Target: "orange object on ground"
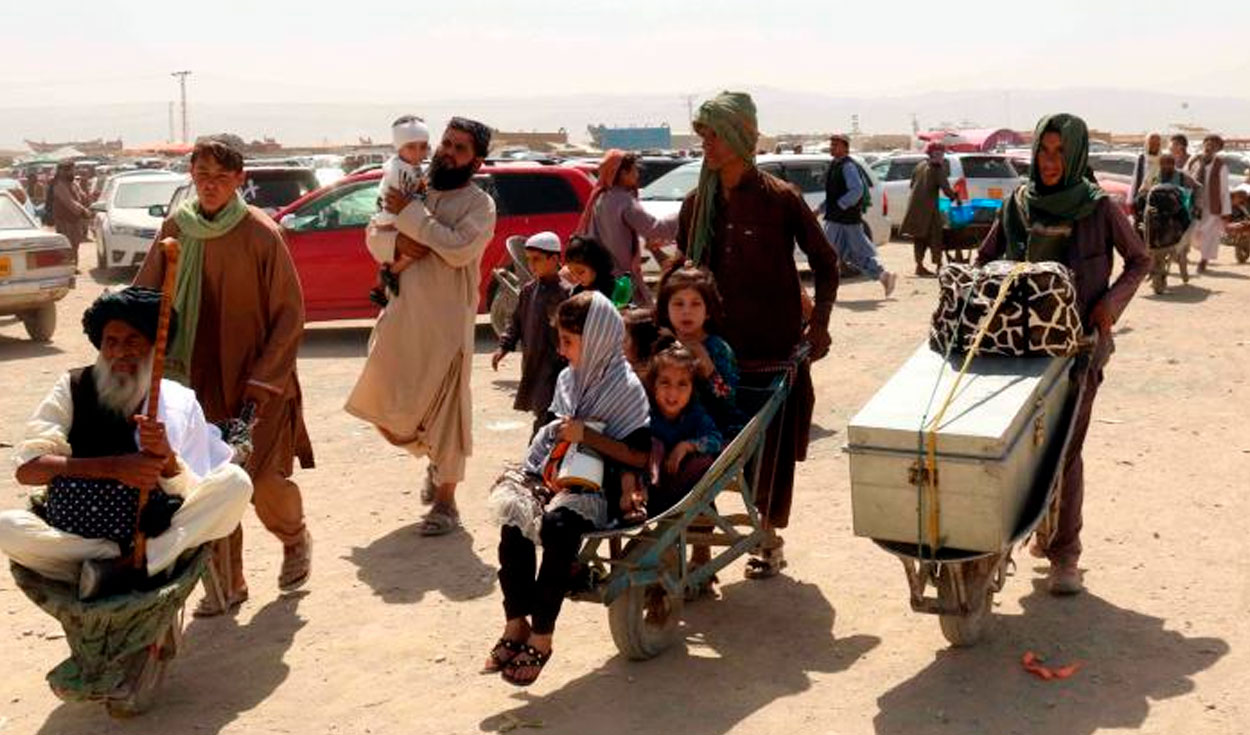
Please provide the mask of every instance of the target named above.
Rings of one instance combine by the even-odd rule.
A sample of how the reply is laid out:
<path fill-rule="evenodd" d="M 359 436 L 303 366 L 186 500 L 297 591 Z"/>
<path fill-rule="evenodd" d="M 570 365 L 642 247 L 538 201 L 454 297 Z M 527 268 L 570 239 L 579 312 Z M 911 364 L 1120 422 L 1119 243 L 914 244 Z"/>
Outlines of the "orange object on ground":
<path fill-rule="evenodd" d="M 1023 655 L 1021 663 L 1025 670 L 1044 680 L 1058 680 L 1070 678 L 1082 667 L 1079 662 L 1056 668 L 1047 667 L 1041 663 L 1042 659 L 1030 650 Z"/>

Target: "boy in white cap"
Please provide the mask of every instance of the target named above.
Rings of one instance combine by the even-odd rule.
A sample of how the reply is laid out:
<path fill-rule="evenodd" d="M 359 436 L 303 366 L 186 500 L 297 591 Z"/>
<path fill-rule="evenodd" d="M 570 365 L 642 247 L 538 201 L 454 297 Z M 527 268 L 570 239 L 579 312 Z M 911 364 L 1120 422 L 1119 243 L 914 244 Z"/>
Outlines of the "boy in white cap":
<path fill-rule="evenodd" d="M 406 115 L 397 119 L 392 125 L 392 138 L 396 153 L 383 164 L 383 175 L 379 188 L 379 201 L 392 188 L 401 191 L 410 199 L 424 197 L 425 187 L 423 164 L 429 153 L 429 131 L 423 120 L 417 116 Z M 387 291 L 399 295 L 399 274 L 413 262 L 410 258 L 400 255 L 392 262 L 383 264 L 379 272 L 379 283 L 370 293 L 370 301 L 381 307 L 385 307 L 389 300 Z M 372 223 L 380 230 L 395 230 L 396 215 L 381 209 L 373 216 Z"/>
<path fill-rule="evenodd" d="M 531 411 L 535 414 L 533 433 L 554 419 L 549 410 L 558 376 L 566 363 L 558 354 L 557 334 L 552 321 L 555 310 L 569 295 L 568 288 L 559 277 L 561 262 L 561 242 L 554 232 L 541 232 L 525 240 L 524 247 L 527 265 L 534 278 L 521 289 L 517 307 L 512 314 L 509 325 L 499 339 L 498 348 L 492 357 L 492 368 L 497 371 L 499 364 L 507 353 L 515 350 L 519 341 L 523 346 L 523 355 L 521 379 L 514 405 L 514 410 Z"/>

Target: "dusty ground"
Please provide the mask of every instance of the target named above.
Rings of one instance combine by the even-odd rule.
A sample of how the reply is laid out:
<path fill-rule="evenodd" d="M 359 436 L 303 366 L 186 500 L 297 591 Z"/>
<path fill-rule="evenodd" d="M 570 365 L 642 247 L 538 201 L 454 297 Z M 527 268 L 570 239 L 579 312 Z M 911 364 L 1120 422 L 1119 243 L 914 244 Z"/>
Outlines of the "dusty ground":
<path fill-rule="evenodd" d="M 847 461 L 841 452 L 846 422 L 921 339 L 934 298 L 935 282 L 902 278 L 895 300 L 880 303 L 878 286 L 861 281 L 844 284 L 834 316 L 834 355 L 816 366 L 818 437 L 800 474 L 787 576 L 765 583 L 743 582 L 739 563 L 724 573 L 723 599 L 688 606 L 682 644 L 649 663 L 630 663 L 616 654 L 601 606 L 569 603 L 559 625 L 553 662 L 533 689 L 521 691 L 476 672 L 502 621 L 494 568 L 496 533 L 485 517 L 482 498 L 501 464 L 521 452 L 530 419 L 509 410 L 520 362 L 512 356 L 498 375 L 489 370 L 490 339 L 479 338 L 474 374 L 476 451 L 461 495 L 467 533 L 423 540 L 413 530 L 421 465 L 385 445 L 340 408 L 365 354 L 367 325 L 311 327 L 299 364 L 319 467 L 299 474 L 316 543 L 314 575 L 307 592 L 278 598 L 274 582 L 281 549 L 249 515 L 246 558 L 253 597 L 236 618 L 190 623 L 186 653 L 175 661 L 158 708 L 139 721 L 111 722 L 99 706 L 62 705 L 47 689 L 42 675 L 67 653 L 58 628 L 0 574 L 0 733 L 65 735 L 113 733 L 473 733 L 506 730 L 520 719 L 551 733 L 818 733 L 902 735 L 921 733 L 1249 733 L 1246 614 L 1250 612 L 1246 534 L 1250 409 L 1250 268 L 1224 264 L 1166 298 L 1141 294 L 1118 327 L 1119 344 L 1087 444 L 1086 566 L 1089 594 L 1061 601 L 1047 596 L 1027 555 L 1000 596 L 989 641 L 972 650 L 948 651 L 935 619 L 909 612 L 903 571 L 892 557 L 851 533 Z M 93 271 L 62 305 L 62 323 L 53 345 L 32 345 L 18 324 L 0 323 L 0 461 L 6 465 L 25 418 L 60 371 L 87 361 L 90 347 L 77 328 L 78 315 L 106 280 Z M 1029 649 L 1085 667 L 1068 682 L 1044 683 L 1021 671 L 1019 656 Z M 24 496 L 5 470 L 0 481 L 0 508 L 20 505 Z M 910 248 L 895 244 L 884 249 L 888 263 L 904 269 Z"/>

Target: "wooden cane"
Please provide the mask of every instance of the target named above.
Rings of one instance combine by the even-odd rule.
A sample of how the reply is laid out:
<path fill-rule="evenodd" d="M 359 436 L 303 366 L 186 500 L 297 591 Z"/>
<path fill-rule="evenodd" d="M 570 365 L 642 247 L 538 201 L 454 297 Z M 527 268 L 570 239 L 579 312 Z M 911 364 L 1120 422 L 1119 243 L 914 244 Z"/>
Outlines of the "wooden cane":
<path fill-rule="evenodd" d="M 154 422 L 159 416 L 160 385 L 163 377 L 165 358 L 177 271 L 180 245 L 175 238 L 165 238 L 157 244 L 162 249 L 164 266 L 159 316 L 153 350 L 153 363 L 146 416 Z M 146 568 L 146 537 L 140 526 L 140 519 L 149 500 L 151 488 L 140 488 L 134 537 L 132 564 L 135 569 L 142 570 Z"/>

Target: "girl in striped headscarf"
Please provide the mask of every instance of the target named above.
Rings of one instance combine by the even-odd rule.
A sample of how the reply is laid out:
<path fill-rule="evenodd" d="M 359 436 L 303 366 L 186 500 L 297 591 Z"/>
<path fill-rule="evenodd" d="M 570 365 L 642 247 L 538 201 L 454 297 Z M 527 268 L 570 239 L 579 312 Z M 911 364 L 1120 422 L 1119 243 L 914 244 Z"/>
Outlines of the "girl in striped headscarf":
<path fill-rule="evenodd" d="M 489 505 L 502 527 L 499 549 L 500 578 L 506 621 L 503 635 L 491 651 L 485 669 L 500 672 L 505 680 L 521 686 L 532 684 L 551 655 L 554 624 L 571 583 L 572 569 L 582 534 L 608 525 L 608 494 L 615 495 L 622 476 L 645 467 L 651 446 L 648 399 L 645 389 L 623 354 L 624 323 L 615 306 L 599 292 L 588 290 L 560 304 L 556 317 L 559 349 L 570 365 L 560 373 L 550 410 L 557 418 L 537 433 L 521 468 L 506 471 L 492 490 Z M 600 454 L 605 462 L 604 481 L 598 489 L 572 487 L 554 488 L 541 478 L 556 449 L 566 443 L 580 443 Z M 536 575 L 536 545 L 544 546 L 542 563 Z"/>

